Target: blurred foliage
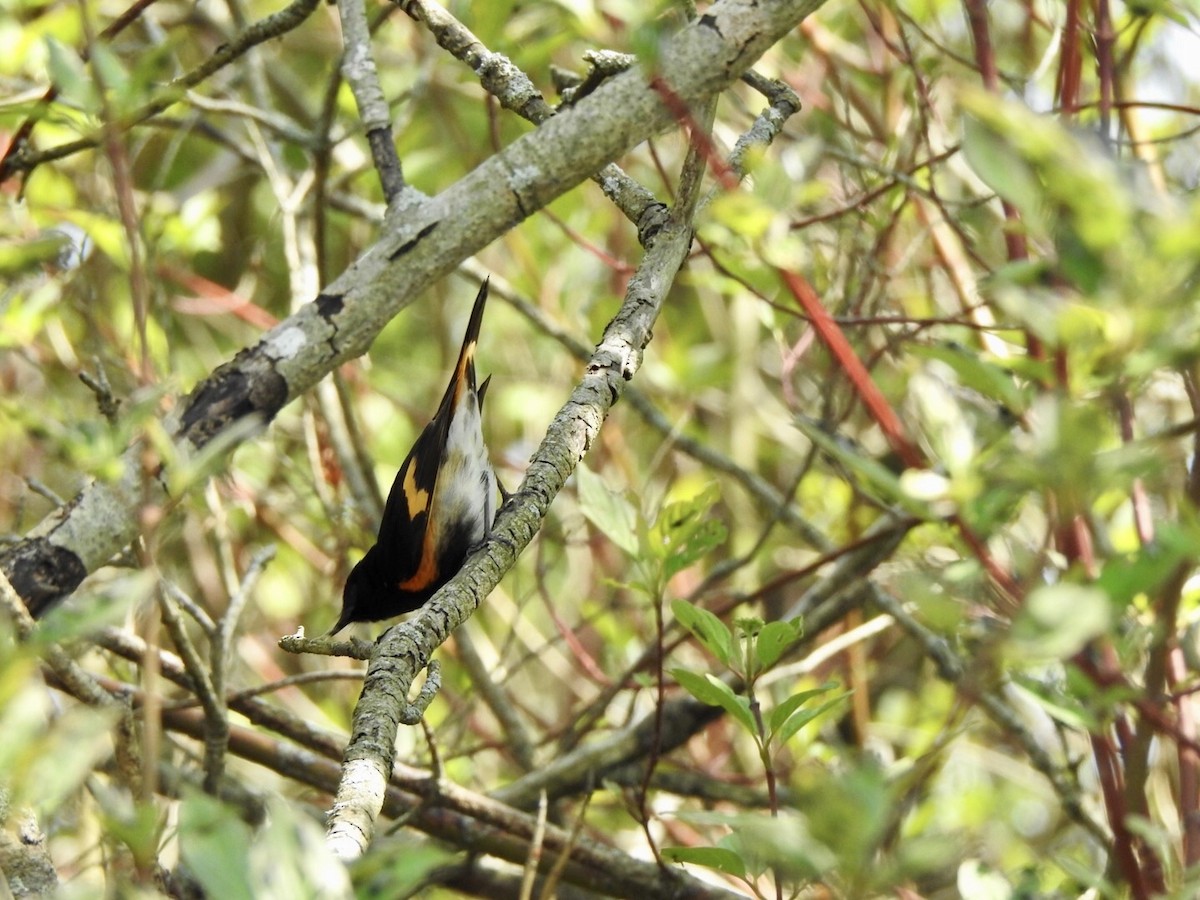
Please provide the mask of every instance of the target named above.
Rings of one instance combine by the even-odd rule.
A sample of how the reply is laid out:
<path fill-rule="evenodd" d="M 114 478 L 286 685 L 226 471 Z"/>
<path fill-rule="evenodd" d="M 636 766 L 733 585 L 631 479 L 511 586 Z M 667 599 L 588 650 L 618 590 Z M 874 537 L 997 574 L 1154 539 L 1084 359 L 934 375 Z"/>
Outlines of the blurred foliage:
<path fill-rule="evenodd" d="M 621 402 L 534 543 L 466 628 L 483 671 L 453 641 L 442 650 L 444 688 L 426 716 L 446 778 L 483 793 L 517 780 L 525 768 L 476 679 L 491 678 L 531 736 L 538 765 L 647 715 L 661 698 L 695 697 L 730 713 L 655 763 L 664 780 L 601 781 L 585 807 L 586 832 L 648 859 L 651 838 L 665 857 L 762 897 L 820 883 L 836 896 L 1055 897 L 1194 896 L 1200 889 L 1195 694 L 1200 678 L 1200 480 L 1195 467 L 1200 395 L 1199 19 L 1192 3 L 990 4 L 990 48 L 978 46 L 959 2 L 828 4 L 766 54 L 758 69 L 791 85 L 804 105 L 772 146 L 749 155 L 750 179 L 707 206 L 634 385 L 661 414 L 664 431 Z M 301 286 L 333 280 L 378 234 L 383 202 L 352 95 L 339 76 L 340 30 L 332 4 L 178 96 L 166 86 L 281 3 L 156 1 L 114 38 L 100 40 L 122 5 L 0 0 L 0 138 L 34 117 L 30 153 L 92 138 L 157 97 L 172 100 L 161 115 L 0 184 L 0 535 L 15 541 L 92 479 L 117 478 L 127 446 L 168 448 L 160 422 L 175 399 L 311 296 Z M 359 685 L 326 659 L 283 655 L 276 636 L 333 622 L 344 577 L 375 531 L 373 498 L 353 495 L 330 432 L 347 415 L 383 490 L 437 403 L 475 287 L 455 275 L 389 323 L 367 356 L 340 369 L 339 401 L 313 395 L 287 406 L 266 433 L 172 481 L 172 509 L 143 509 L 140 544 L 91 576 L 26 645 L 0 637 L 0 813 L 29 808 L 38 818 L 67 896 L 337 897 L 453 894 L 456 850 L 404 829 L 349 873 L 326 854 L 319 825 L 330 798 L 318 781 L 237 745 L 225 778 L 267 809 L 265 820 L 199 791 L 201 743 L 150 716 L 135 740 L 159 793 L 141 794 L 121 773 L 120 710 L 77 703 L 40 655 L 50 637 L 137 711 L 192 704 L 190 691 L 90 640 L 106 624 L 170 649 L 156 603 L 167 582 L 216 619 L 228 608 L 258 547 L 277 546 L 236 631 L 230 691 L 306 676 L 265 695 L 272 706 L 344 738 Z M 487 100 L 472 73 L 394 6 L 372 4 L 375 55 L 407 181 L 432 195 L 531 127 Z M 482 251 L 478 261 L 557 326 L 591 346 L 616 308 L 640 252 L 632 226 L 587 182 Z M 447 3 L 488 49 L 508 55 L 554 103 L 551 65 L 585 73 L 584 53 L 601 47 L 636 54 L 652 67 L 659 38 L 680 24 L 682 4 L 611 2 Z M 500 477 L 511 488 L 578 376 L 581 362 L 513 305 L 492 301 L 477 358 L 492 384 L 484 423 Z M 928 462 L 906 470 L 779 278 L 780 269 L 804 274 Z M 913 523 L 899 548 L 853 574 L 896 600 L 895 617 L 864 601 L 821 630 L 807 627 L 804 599 L 892 515 Z M 673 131 L 619 160 L 633 177 L 668 201 L 687 142 Z M 741 83 L 721 100 L 713 137 L 730 149 L 766 101 Z M 419 729 L 401 730 L 399 761 L 428 767 L 432 751 Z M 1080 791 L 1079 813 L 1030 752 L 1034 746 Z M 118 410 L 110 422 L 80 375 L 109 385 Z M 1081 821 L 1086 815 L 1131 849 L 1133 866 Z M 584 798 L 572 793 L 553 805 L 557 821 L 574 822 Z M 1016 585 L 1011 597 L 989 580 L 983 554 Z M 945 681 L 938 648 L 963 663 L 958 684 Z M 983 696 L 1011 710 L 1006 721 L 984 713 Z M 982 85 L 980 62 L 995 63 L 996 91 Z"/>

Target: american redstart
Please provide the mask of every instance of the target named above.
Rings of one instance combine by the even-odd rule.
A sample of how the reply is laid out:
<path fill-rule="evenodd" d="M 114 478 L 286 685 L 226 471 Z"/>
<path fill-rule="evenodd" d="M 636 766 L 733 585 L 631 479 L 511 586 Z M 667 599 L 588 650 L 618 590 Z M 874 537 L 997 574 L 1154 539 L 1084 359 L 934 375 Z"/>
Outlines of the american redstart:
<path fill-rule="evenodd" d="M 478 292 L 455 369 L 434 418 L 423 430 L 398 471 L 388 497 L 376 542 L 350 572 L 344 589 L 342 613 L 329 636 L 353 622 L 382 620 L 418 609 L 461 568 L 470 549 L 482 541 L 494 521 L 497 484 L 481 431 L 481 409 L 490 377 L 477 387 L 474 357 L 488 290 L 486 280 Z"/>

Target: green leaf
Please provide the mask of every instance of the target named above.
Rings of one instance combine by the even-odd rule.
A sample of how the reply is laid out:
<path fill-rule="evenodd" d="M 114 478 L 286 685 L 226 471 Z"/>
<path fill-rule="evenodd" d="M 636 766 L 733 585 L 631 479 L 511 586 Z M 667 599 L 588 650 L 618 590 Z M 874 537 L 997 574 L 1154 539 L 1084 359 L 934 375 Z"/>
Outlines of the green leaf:
<path fill-rule="evenodd" d="M 794 694 L 772 709 L 768 719 L 768 725 L 770 732 L 774 733 L 800 706 L 815 697 L 827 692 L 837 686 L 835 682 L 828 682 L 820 687 L 802 691 Z"/>
<path fill-rule="evenodd" d="M 1112 158 L 1095 143 L 1083 140 L 1053 117 L 1039 115 L 1021 103 L 1001 100 L 981 89 L 960 91 L 959 99 L 968 116 L 963 153 L 977 173 L 1002 196 L 1019 206 L 1028 224 L 1036 227 L 1038 216 L 1049 220 L 1059 255 L 1059 269 L 1088 281 L 1105 278 L 1108 273 L 1119 273 L 1129 266 L 1120 256 L 1131 247 L 1131 228 L 1138 202 L 1130 188 L 1134 183 L 1114 166 Z"/>
<path fill-rule="evenodd" d="M 739 641 L 748 640 L 755 640 L 765 625 L 765 620 L 757 616 L 739 616 L 734 619 L 734 628 Z"/>
<path fill-rule="evenodd" d="M 711 612 L 682 599 L 674 599 L 671 605 L 673 613 L 678 621 L 699 640 L 701 644 L 728 668 L 735 653 L 732 635 L 728 628 Z"/>
<path fill-rule="evenodd" d="M 1196 550 L 1192 537 L 1178 527 L 1165 522 L 1157 528 L 1154 543 L 1140 548 L 1130 556 L 1107 559 L 1095 585 L 1104 590 L 1115 605 L 1122 606 L 1129 604 L 1140 594 L 1153 594 L 1177 569 L 1180 563 L 1192 556 Z"/>
<path fill-rule="evenodd" d="M 785 744 L 803 727 L 818 718 L 824 713 L 840 703 L 849 696 L 849 692 L 844 692 L 827 700 L 816 707 L 809 709 L 801 709 L 797 711 L 781 724 L 776 734 L 776 738 L 780 744 Z"/>
<path fill-rule="evenodd" d="M 759 240 L 765 237 L 776 216 L 776 211 L 760 198 L 744 191 L 730 191 L 718 195 L 710 207 L 710 214 L 713 220 L 727 227 L 731 233 L 739 236 L 746 240 Z"/>
<path fill-rule="evenodd" d="M 697 495 L 687 500 L 668 503 L 659 513 L 649 535 L 649 551 L 663 561 L 663 579 L 668 579 L 707 554 L 726 539 L 727 531 L 722 523 L 710 517 L 711 510 L 720 497 L 716 485 L 710 484 Z"/>
<path fill-rule="evenodd" d="M 1082 731 L 1090 731 L 1103 727 L 1096 714 L 1080 701 L 1080 697 L 1072 693 L 1062 690 L 1060 686 L 1045 684 L 1030 678 L 1022 673 L 1014 671 L 1011 682 L 1011 690 L 1027 697 L 1031 702 L 1040 706 L 1047 715 L 1070 728 Z"/>
<path fill-rule="evenodd" d="M 0 655 L 0 767 L 0 814 L 6 807 L 35 806 L 41 814 L 50 815 L 77 793 L 93 772 L 96 765 L 112 752 L 108 736 L 118 716 L 116 709 L 69 706 L 60 709 L 39 680 L 35 645 L 13 645 L 7 621 L 0 619 L 0 633 L 6 643 Z"/>
<path fill-rule="evenodd" d="M 664 577 L 669 578 L 706 556 L 715 548 L 724 543 L 727 538 L 728 532 L 723 522 L 710 519 L 696 524 L 672 542 L 671 551 L 664 561 Z"/>
<path fill-rule="evenodd" d="M 348 900 L 355 896 L 348 869 L 327 846 L 324 829 L 318 818 L 298 806 L 276 797 L 269 804 L 267 822 L 255 830 L 253 843 L 249 856 L 249 870 L 255 898 L 279 897 L 284 898 L 318 897 L 322 900 Z M 412 869 L 431 856 L 441 856 L 444 861 L 447 854 L 439 848 L 427 848 L 424 853 L 413 847 L 411 852 L 402 855 L 414 858 Z M 399 884 L 384 893 L 392 896 L 402 896 Z M 385 861 L 397 855 L 384 853 Z"/>
<path fill-rule="evenodd" d="M 353 865 L 355 887 L 359 897 L 406 897 L 421 896 L 420 891 L 429 885 L 431 876 L 455 861 L 457 855 L 448 849 L 428 843 L 406 845 L 401 853 L 393 846 L 385 850 L 381 841 L 380 851 L 367 854 Z M 307 896 L 319 896 L 324 900 L 325 894 L 311 894 Z M 335 861 L 333 865 L 346 870 Z M 298 893 L 287 896 L 303 896 Z"/>
<path fill-rule="evenodd" d="M 1132 0 L 1125 5 L 1131 16 L 1146 17 L 1154 15 L 1160 15 L 1184 27 L 1191 27 L 1183 6 L 1177 9 L 1175 0 Z"/>
<path fill-rule="evenodd" d="M 50 75 L 61 99 L 87 112 L 96 112 L 100 106 L 100 101 L 93 82 L 78 54 L 48 35 L 45 39 L 48 54 L 47 65 Z"/>
<path fill-rule="evenodd" d="M 1002 405 L 1013 414 L 1019 414 L 1025 411 L 1028 404 L 1025 396 L 1009 370 L 985 358 L 977 352 L 957 344 L 939 343 L 924 345 L 914 343 L 909 349 L 914 356 L 939 360 L 953 369 L 961 384 Z"/>
<path fill-rule="evenodd" d="M 97 42 L 91 48 L 92 65 L 102 80 L 106 91 L 117 97 L 127 90 L 130 77 L 121 58 L 111 51 L 106 44 Z"/>
<path fill-rule="evenodd" d="M 0 276 L 9 279 L 38 270 L 43 266 L 56 263 L 70 242 L 68 235 L 51 231 L 22 241 L 0 243 Z"/>
<path fill-rule="evenodd" d="M 901 484 L 899 476 L 877 460 L 864 454 L 860 449 L 829 433 L 816 422 L 798 416 L 793 422 L 818 448 L 863 482 L 863 487 L 871 489 L 879 498 L 888 503 L 896 503 L 912 514 L 922 519 L 935 518 L 926 505 L 910 497 Z"/>
<path fill-rule="evenodd" d="M 163 822 L 156 807 L 152 805 L 133 803 L 129 797 L 107 788 L 97 788 L 93 785 L 91 789 L 96 799 L 98 808 L 102 811 L 101 818 L 107 838 L 123 843 L 138 865 L 150 868 L 155 865 L 163 834 Z"/>
<path fill-rule="evenodd" d="M 701 865 L 742 878 L 746 878 L 746 866 L 740 855 L 732 849 L 720 847 L 668 847 L 661 850 L 662 857 L 668 861 Z"/>
<path fill-rule="evenodd" d="M 1067 658 L 1079 651 L 1090 640 L 1105 632 L 1111 623 L 1112 609 L 1107 595 L 1097 586 L 1062 583 L 1039 587 L 1031 591 L 1011 629 L 1010 646 L 1023 658 L 1038 660 Z"/>
<path fill-rule="evenodd" d="M 218 801 L 204 794 L 196 794 L 186 798 L 181 807 L 179 825 L 180 852 L 183 860 L 209 896 L 230 900 L 255 900 L 249 864 L 249 853 L 252 845 L 250 828 L 230 810 Z"/>
<path fill-rule="evenodd" d="M 671 676 L 694 697 L 698 700 L 709 705 L 721 707 L 733 716 L 752 734 L 757 733 L 757 728 L 746 698 L 735 694 L 728 685 L 709 674 L 702 675 L 681 668 L 671 669 Z"/>
<path fill-rule="evenodd" d="M 610 489 L 601 478 L 581 463 L 576 470 L 577 492 L 581 511 L 600 532 L 632 558 L 639 557 L 639 543 L 637 537 L 637 512 L 625 497 Z"/>
<path fill-rule="evenodd" d="M 973 116 L 967 115 L 963 121 L 964 130 L 963 151 L 967 162 L 984 183 L 1027 215 L 1032 215 L 1040 209 L 1044 192 L 1033 169 L 1011 144 Z"/>
<path fill-rule="evenodd" d="M 130 265 L 130 253 L 125 232 L 119 221 L 100 212 L 95 212 L 90 209 L 77 208 L 63 211 L 63 219 L 78 227 L 90 240 L 94 248 L 107 256 L 116 264 L 127 271 Z"/>
<path fill-rule="evenodd" d="M 793 646 L 799 641 L 803 634 L 802 620 L 794 619 L 789 621 L 775 621 L 765 624 L 759 633 L 755 645 L 755 652 L 760 666 L 764 669 L 771 667 Z"/>
<path fill-rule="evenodd" d="M 640 3 L 636 5 L 637 15 L 627 20 L 625 24 L 629 35 L 630 49 L 638 58 L 643 69 L 648 72 L 654 72 L 658 67 L 662 43 L 677 25 L 677 20 L 663 13 L 670 8 L 670 4 L 664 0 L 657 0 L 651 3 Z"/>
<path fill-rule="evenodd" d="M 208 896 L 231 900 L 271 897 L 317 897 L 339 900 L 353 896 L 348 872 L 327 847 L 320 824 L 302 810 L 286 802 L 270 802 L 266 823 L 252 831 L 233 810 L 207 795 L 196 794 L 185 797 L 180 814 L 179 835 L 181 855 L 190 872 L 200 881 Z"/>
<path fill-rule="evenodd" d="M 762 872 L 774 867 L 784 877 L 796 879 L 811 879 L 834 869 L 838 863 L 837 851 L 831 841 L 819 839 L 813 832 L 805 816 L 783 810 L 778 818 L 757 812 L 734 816 L 730 824 L 733 833 L 721 843 L 739 854 L 751 872 Z"/>

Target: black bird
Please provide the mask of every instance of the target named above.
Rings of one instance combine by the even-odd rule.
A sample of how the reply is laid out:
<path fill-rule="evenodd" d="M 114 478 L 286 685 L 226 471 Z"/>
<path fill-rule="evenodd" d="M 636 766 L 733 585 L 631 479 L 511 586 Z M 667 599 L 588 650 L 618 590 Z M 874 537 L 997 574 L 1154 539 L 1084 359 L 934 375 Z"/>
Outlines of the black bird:
<path fill-rule="evenodd" d="M 490 377 L 477 387 L 474 357 L 488 290 L 487 280 L 478 291 L 454 373 L 434 417 L 419 436 L 399 470 L 388 497 L 376 542 L 350 573 L 344 589 L 341 616 L 328 634 L 333 635 L 350 623 L 378 621 L 418 609 L 461 568 L 470 549 L 483 540 L 494 521 L 497 484 L 481 431 L 481 409 Z"/>

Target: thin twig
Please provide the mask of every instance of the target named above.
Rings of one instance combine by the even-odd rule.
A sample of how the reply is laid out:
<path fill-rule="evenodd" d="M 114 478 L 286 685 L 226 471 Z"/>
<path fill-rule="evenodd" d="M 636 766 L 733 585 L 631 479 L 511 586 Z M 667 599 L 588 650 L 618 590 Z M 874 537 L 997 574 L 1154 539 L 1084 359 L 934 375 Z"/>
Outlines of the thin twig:
<path fill-rule="evenodd" d="M 344 50 L 341 69 L 355 99 L 386 202 L 391 207 L 406 186 L 402 168 L 394 143 L 389 109 L 378 79 L 375 61 L 371 51 L 371 42 L 364 0 L 339 0 L 338 9 L 341 18 Z"/>
<path fill-rule="evenodd" d="M 497 718 L 503 730 L 505 746 L 525 772 L 532 770 L 535 764 L 534 746 L 528 731 L 511 699 L 503 688 L 492 676 L 492 669 L 484 663 L 477 649 L 468 623 L 455 633 L 455 643 L 459 657 L 471 678 L 474 688 L 478 690 L 484 702 Z"/>
<path fill-rule="evenodd" d="M 289 6 L 256 22 L 219 48 L 202 63 L 190 72 L 174 80 L 153 99 L 114 124 L 117 129 L 124 130 L 143 122 L 164 111 L 177 101 L 182 92 L 200 83 L 257 45 L 286 33 L 302 24 L 317 6 L 318 0 L 294 0 Z M 8 167 L 0 170 L 0 182 L 18 172 L 30 172 L 39 165 L 58 160 L 95 147 L 100 143 L 102 135 L 91 135 L 84 138 L 61 144 L 43 151 L 31 151 L 21 148 L 7 160 Z"/>
<path fill-rule="evenodd" d="M 224 775 L 224 761 L 229 735 L 229 723 L 223 697 L 218 694 L 212 673 L 206 668 L 184 626 L 183 621 L 168 595 L 168 591 L 160 586 L 157 597 L 162 618 L 192 681 L 194 691 L 200 702 L 205 722 L 204 745 L 204 784 L 206 792 L 215 795 Z"/>
<path fill-rule="evenodd" d="M 533 838 L 530 844 L 529 853 L 525 863 L 521 888 L 518 896 L 520 900 L 531 900 L 535 878 L 541 859 L 547 819 L 548 805 L 547 794 L 543 791 L 540 795 L 537 810 L 537 822 Z"/>

